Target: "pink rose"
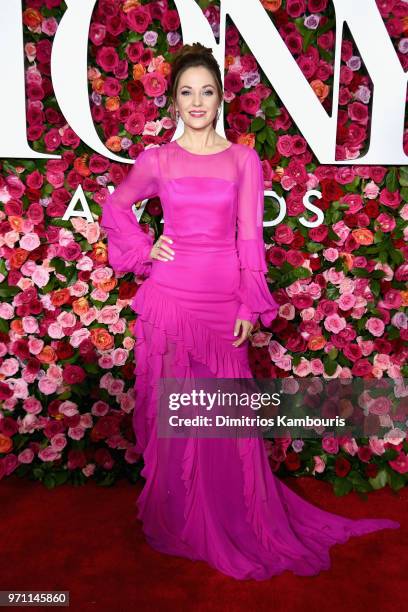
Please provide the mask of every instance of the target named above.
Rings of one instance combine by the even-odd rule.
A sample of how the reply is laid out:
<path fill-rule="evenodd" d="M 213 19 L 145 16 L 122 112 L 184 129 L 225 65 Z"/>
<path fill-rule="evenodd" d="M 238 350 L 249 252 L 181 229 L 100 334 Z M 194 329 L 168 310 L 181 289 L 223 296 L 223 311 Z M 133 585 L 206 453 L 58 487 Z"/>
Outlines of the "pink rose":
<path fill-rule="evenodd" d="M 106 35 L 106 27 L 102 24 L 94 22 L 90 25 L 89 36 L 90 39 L 94 45 L 99 46 L 103 44 L 104 39 Z"/>
<path fill-rule="evenodd" d="M 275 231 L 274 238 L 277 243 L 284 244 L 289 244 L 293 242 L 294 238 L 294 233 L 292 229 L 288 226 L 284 224 L 280 224 Z"/>
<path fill-rule="evenodd" d="M 366 376 L 371 373 L 372 369 L 372 366 L 370 362 L 366 359 L 358 359 L 354 364 L 352 368 L 352 375 L 358 377 Z"/>
<path fill-rule="evenodd" d="M 383 335 L 385 327 L 384 322 L 380 319 L 376 317 L 372 317 L 367 320 L 365 327 L 373 336 L 379 337 Z"/>
<path fill-rule="evenodd" d="M 357 193 L 349 193 L 344 196 L 341 199 L 342 204 L 348 204 L 348 208 L 347 210 L 350 214 L 354 214 L 363 208 L 363 200 L 361 196 Z"/>
<path fill-rule="evenodd" d="M 242 111 L 251 115 L 255 115 L 260 108 L 260 103 L 261 101 L 258 95 L 252 92 L 249 92 L 242 95 L 239 99 Z"/>
<path fill-rule="evenodd" d="M 325 469 L 325 464 L 323 460 L 320 456 L 315 456 L 313 457 L 314 461 L 314 467 L 312 473 L 312 474 L 317 473 L 323 473 Z"/>
<path fill-rule="evenodd" d="M 380 307 L 388 309 L 399 309 L 402 304 L 402 299 L 401 292 L 396 289 L 390 288 L 385 294 L 383 298 L 379 303 Z"/>
<path fill-rule="evenodd" d="M 53 36 L 56 32 L 58 27 L 58 23 L 56 19 L 54 17 L 51 17 L 44 19 L 41 24 L 41 28 L 43 33 L 49 36 Z"/>
<path fill-rule="evenodd" d="M 38 458 L 42 460 L 43 461 L 53 461 L 59 458 L 60 456 L 59 452 L 55 449 L 51 447 L 47 447 L 42 449 L 38 452 Z"/>
<path fill-rule="evenodd" d="M 286 10 L 289 16 L 293 18 L 296 18 L 301 16 L 305 13 L 306 9 L 306 4 L 305 0 L 287 0 L 286 6 Z"/>
<path fill-rule="evenodd" d="M 96 57 L 98 63 L 106 72 L 113 71 L 116 66 L 118 65 L 119 61 L 119 57 L 114 47 L 110 46 L 106 46 L 108 47 L 103 47 L 98 50 Z"/>
<path fill-rule="evenodd" d="M 372 181 L 371 181 L 365 186 L 364 191 L 365 196 L 369 199 L 376 199 L 378 196 L 380 190 L 379 189 L 378 185 L 377 185 Z"/>
<path fill-rule="evenodd" d="M 408 473 L 408 455 L 405 453 L 401 451 L 396 459 L 391 460 L 388 462 L 391 467 L 397 472 L 401 474 L 405 474 Z"/>
<path fill-rule="evenodd" d="M 399 191 L 392 192 L 388 191 L 389 190 L 385 188 L 381 190 L 379 201 L 384 205 L 388 207 L 394 209 L 398 208 L 401 202 L 401 196 Z"/>
<path fill-rule="evenodd" d="M 337 314 L 332 314 L 327 317 L 324 322 L 324 326 L 326 330 L 336 334 L 346 327 L 346 320 L 342 317 Z"/>
<path fill-rule="evenodd" d="M 19 463 L 26 464 L 31 464 L 34 458 L 34 453 L 32 449 L 30 448 L 26 448 L 17 456 Z"/>
<path fill-rule="evenodd" d="M 346 310 L 350 310 L 355 305 L 356 301 L 356 299 L 354 295 L 350 293 L 346 293 L 348 294 L 342 294 L 338 300 L 337 301 L 338 304 L 340 309 L 346 311 Z"/>
<path fill-rule="evenodd" d="M 146 74 L 142 77 L 142 82 L 147 95 L 153 97 L 158 97 L 162 95 L 166 92 L 167 86 L 167 82 L 163 75 L 158 72 L 154 71 Z"/>
<path fill-rule="evenodd" d="M 126 16 L 127 22 L 130 29 L 138 33 L 144 33 L 147 29 L 151 23 L 151 18 L 150 13 L 147 7 L 143 6 L 139 6 L 129 11 Z"/>
<path fill-rule="evenodd" d="M 369 413 L 377 415 L 384 415 L 389 414 L 391 406 L 391 402 L 390 402 L 389 398 L 381 396 L 376 398 L 369 402 L 368 409 L 369 409 Z"/>
<path fill-rule="evenodd" d="M 394 218 L 386 213 L 380 213 L 375 221 L 376 229 L 386 233 L 390 232 L 394 230 L 396 226 L 396 222 Z"/>
<path fill-rule="evenodd" d="M 327 436 L 327 435 L 323 437 L 322 442 L 322 447 L 324 451 L 330 454 L 337 454 L 339 450 L 339 443 L 338 439 L 332 436 Z"/>
<path fill-rule="evenodd" d="M 277 147 L 279 153 L 285 157 L 289 157 L 292 156 L 293 152 L 292 137 L 291 135 L 283 135 L 278 138 Z"/>
<path fill-rule="evenodd" d="M 311 372 L 311 365 L 309 361 L 303 357 L 302 356 L 300 363 L 297 365 L 293 367 L 293 373 L 297 376 L 302 377 L 304 377 L 308 376 Z"/>

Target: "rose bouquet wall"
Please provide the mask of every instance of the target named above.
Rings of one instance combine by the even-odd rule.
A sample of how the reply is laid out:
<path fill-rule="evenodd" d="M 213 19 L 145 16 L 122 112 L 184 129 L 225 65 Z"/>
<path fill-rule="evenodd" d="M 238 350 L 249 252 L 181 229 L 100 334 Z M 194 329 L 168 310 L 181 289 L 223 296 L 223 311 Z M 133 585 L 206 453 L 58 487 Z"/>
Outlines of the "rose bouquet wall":
<path fill-rule="evenodd" d="M 82 483 L 91 478 L 108 485 L 121 475 L 137 479 L 142 458 L 135 454 L 131 418 L 134 405 L 133 312 L 128 306 L 143 279 L 127 274 L 117 279 L 108 263 L 106 239 L 98 224 L 109 185 L 118 186 L 130 168 L 91 151 L 68 126 L 54 97 L 50 66 L 52 41 L 66 7 L 60 0 L 25 0 L 23 15 L 25 45 L 28 141 L 34 150 L 61 155 L 62 159 L 42 161 L 1 159 L 0 211 L 0 478 L 13 473 L 38 479 L 49 487 L 68 481 Z M 265 188 L 285 198 L 288 212 L 282 224 L 264 229 L 271 289 L 281 308 L 270 329 L 259 328 L 251 343 L 250 357 L 255 377 L 407 378 L 408 167 L 330 166 L 319 164 L 233 23 L 228 22 L 225 64 L 225 124 L 227 138 L 257 149 L 263 161 Z M 183 43 L 178 13 L 170 1 L 98 0 L 89 33 L 89 94 L 92 117 L 101 140 L 111 152 L 134 160 L 144 147 L 170 141 L 176 128 L 169 111 L 168 88 L 172 57 Z M 398 490 L 408 481 L 408 446 L 404 434 L 385 413 L 389 430 L 385 438 L 303 440 L 281 439 L 265 441 L 273 470 L 278 473 L 309 474 L 332 482 L 337 495 L 354 489 L 363 492 L 389 485 Z M 331 110 L 335 33 L 334 10 L 329 0 L 261 0 L 264 7 L 325 110 Z M 337 159 L 358 159 L 368 147 L 373 86 L 349 31 L 342 46 Z M 377 5 L 404 70 L 408 68 L 408 4 L 402 0 L 377 0 Z M 325 223 L 310 230 L 299 224 L 304 194 L 311 189 L 322 191 L 318 206 L 324 211 Z M 82 187 L 94 219 L 92 223 L 78 217 L 61 220 L 78 186 Z M 160 199 L 149 200 L 141 220 L 143 229 L 158 236 L 162 231 Z M 217 37 L 219 32 L 219 4 L 205 0 L 198 2 Z M 278 212 L 276 199 L 265 198 L 265 221 L 274 219 Z M 408 155 L 408 130 L 403 145 Z"/>

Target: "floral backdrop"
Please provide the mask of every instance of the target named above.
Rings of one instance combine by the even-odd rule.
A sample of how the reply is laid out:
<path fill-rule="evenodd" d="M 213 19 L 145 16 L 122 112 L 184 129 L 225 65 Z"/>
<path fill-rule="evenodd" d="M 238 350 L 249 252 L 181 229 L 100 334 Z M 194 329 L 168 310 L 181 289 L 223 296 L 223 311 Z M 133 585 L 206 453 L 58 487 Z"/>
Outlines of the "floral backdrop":
<path fill-rule="evenodd" d="M 113 162 L 87 148 L 67 124 L 55 99 L 49 71 L 53 38 L 67 5 L 59 0 L 26 0 L 23 4 L 25 46 L 28 141 L 34 150 L 62 155 L 62 160 L 0 160 L 0 479 L 12 473 L 41 480 L 49 488 L 67 481 L 81 483 L 92 477 L 105 486 L 124 474 L 133 481 L 140 476 L 141 457 L 135 454 L 131 417 L 134 404 L 133 312 L 128 306 L 143 279 L 126 274 L 117 279 L 108 264 L 106 238 L 98 224 L 109 184 L 119 185 L 130 165 Z M 263 161 L 265 187 L 286 198 L 288 215 L 279 226 L 264 229 L 271 290 L 281 307 L 270 329 L 260 328 L 253 338 L 249 353 L 255 377 L 407 378 L 408 167 L 332 166 L 319 164 L 233 23 L 228 21 L 225 64 L 225 128 L 228 139 L 256 148 Z M 170 116 L 168 88 L 173 56 L 183 43 L 176 6 L 168 1 L 98 0 L 89 33 L 88 77 L 91 111 L 98 134 L 109 150 L 134 160 L 144 147 L 171 141 L 176 127 Z M 387 414 L 383 415 L 390 428 L 385 438 L 303 440 L 265 440 L 272 469 L 278 473 L 307 474 L 330 481 L 339 496 L 353 489 L 362 493 L 388 485 L 397 490 L 408 481 L 408 445 L 404 434 Z M 335 30 L 334 8 L 329 0 L 259 0 L 327 112 L 332 101 Z M 373 87 L 352 37 L 346 27 L 342 47 L 337 159 L 358 159 L 368 147 Z M 406 0 L 377 0 L 377 5 L 403 68 L 408 69 L 408 4 Z M 319 189 L 326 222 L 317 228 L 307 229 L 299 223 L 303 195 L 310 189 Z M 95 222 L 76 217 L 66 222 L 61 220 L 78 185 L 82 185 Z M 145 230 L 160 235 L 162 212 L 159 198 L 149 200 L 141 220 Z M 219 2 L 198 1 L 218 41 L 219 27 Z M 270 197 L 265 198 L 265 221 L 277 217 L 277 203 Z M 403 144 L 408 155 L 408 129 Z"/>

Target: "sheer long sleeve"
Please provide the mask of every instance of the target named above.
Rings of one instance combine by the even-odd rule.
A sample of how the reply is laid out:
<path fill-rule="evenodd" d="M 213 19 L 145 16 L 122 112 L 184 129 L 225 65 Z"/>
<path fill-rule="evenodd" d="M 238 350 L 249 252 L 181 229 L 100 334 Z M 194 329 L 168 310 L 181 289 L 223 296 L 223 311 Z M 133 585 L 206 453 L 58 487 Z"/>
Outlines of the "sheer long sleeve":
<path fill-rule="evenodd" d="M 153 236 L 143 231 L 138 222 L 132 210 L 133 203 L 156 196 L 158 192 L 158 159 L 156 146 L 141 152 L 126 177 L 107 198 L 103 206 L 103 211 L 100 224 L 107 234 L 108 240 L 108 257 L 109 263 L 116 273 L 131 272 L 137 275 L 150 276 L 152 260 L 149 255 L 154 242 Z"/>
<path fill-rule="evenodd" d="M 263 171 L 261 161 L 255 149 L 249 149 L 249 153 L 243 163 L 239 183 L 237 218 L 237 249 L 240 262 L 240 285 L 238 294 L 241 304 L 236 318 L 247 320 L 255 324 L 259 316 L 266 327 L 277 317 L 278 306 L 269 289 L 264 275 L 268 270 L 265 257 L 265 250 L 263 236 L 264 192 Z"/>

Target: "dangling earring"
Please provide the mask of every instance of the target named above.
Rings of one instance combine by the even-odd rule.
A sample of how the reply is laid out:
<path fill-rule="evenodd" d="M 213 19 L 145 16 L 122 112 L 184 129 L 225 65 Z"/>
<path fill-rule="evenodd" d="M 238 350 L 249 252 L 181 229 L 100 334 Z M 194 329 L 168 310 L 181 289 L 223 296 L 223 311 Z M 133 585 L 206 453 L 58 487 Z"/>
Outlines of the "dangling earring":
<path fill-rule="evenodd" d="M 217 122 L 218 122 L 221 112 L 221 107 L 219 107 L 217 114 Z"/>

